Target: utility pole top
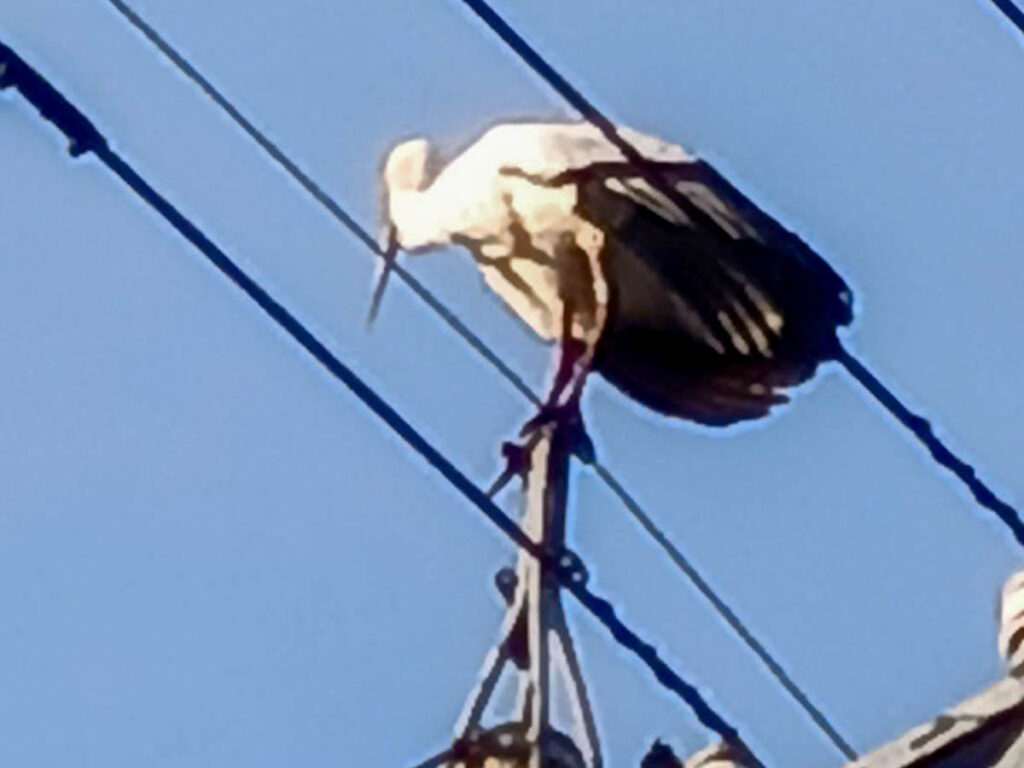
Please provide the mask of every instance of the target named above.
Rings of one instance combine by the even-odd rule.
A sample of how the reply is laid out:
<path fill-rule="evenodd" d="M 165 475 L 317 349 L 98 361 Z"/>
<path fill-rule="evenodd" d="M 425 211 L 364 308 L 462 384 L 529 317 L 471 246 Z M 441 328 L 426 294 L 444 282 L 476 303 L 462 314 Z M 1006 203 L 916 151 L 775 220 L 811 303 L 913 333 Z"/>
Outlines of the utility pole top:
<path fill-rule="evenodd" d="M 505 446 L 510 468 L 503 477 L 519 474 L 523 483 L 524 510 L 520 528 L 547 555 L 539 560 L 520 549 L 515 569 L 505 567 L 497 572 L 494 583 L 508 605 L 498 641 L 486 658 L 477 683 L 456 726 L 454 747 L 419 767 L 424 768 L 604 768 L 596 721 L 561 600 L 561 587 L 555 572 L 586 580 L 582 564 L 565 545 L 570 461 L 580 443 L 579 425 L 569 420 L 555 419 L 533 430 L 522 446 Z M 749 768 L 760 765 L 742 744 L 714 744 L 684 762 L 658 741 L 639 768 Z M 513 714 L 490 726 L 484 724 L 488 706 L 504 673 L 510 670 L 518 680 L 518 697 Z M 551 695 L 555 686 L 563 688 L 567 712 L 553 712 Z"/>
<path fill-rule="evenodd" d="M 564 557 L 575 560 L 565 547 L 569 468 L 576 437 L 573 424 L 557 419 L 536 429 L 522 447 L 524 511 L 521 524 L 523 532 L 551 556 L 543 562 L 520 550 L 515 571 L 501 569 L 495 581 L 508 606 L 497 646 L 488 654 L 478 682 L 456 727 L 455 758 L 447 765 L 457 768 L 603 768 L 595 720 L 561 601 L 560 586 L 550 564 Z M 518 680 L 518 699 L 513 717 L 492 728 L 483 726 L 483 717 L 503 672 L 511 666 Z M 553 725 L 552 690 L 555 683 L 564 687 L 571 710 L 568 734 Z"/>

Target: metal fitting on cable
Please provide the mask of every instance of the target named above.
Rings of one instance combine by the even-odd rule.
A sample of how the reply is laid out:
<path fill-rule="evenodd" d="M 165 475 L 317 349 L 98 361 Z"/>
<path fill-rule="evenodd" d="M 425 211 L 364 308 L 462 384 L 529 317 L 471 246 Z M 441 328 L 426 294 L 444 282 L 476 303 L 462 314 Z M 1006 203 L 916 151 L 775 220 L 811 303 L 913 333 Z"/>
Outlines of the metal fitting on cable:
<path fill-rule="evenodd" d="M 555 570 L 563 583 L 582 586 L 586 584 L 589 578 L 588 572 L 581 558 L 574 552 L 566 547 L 552 553 L 551 561 Z"/>

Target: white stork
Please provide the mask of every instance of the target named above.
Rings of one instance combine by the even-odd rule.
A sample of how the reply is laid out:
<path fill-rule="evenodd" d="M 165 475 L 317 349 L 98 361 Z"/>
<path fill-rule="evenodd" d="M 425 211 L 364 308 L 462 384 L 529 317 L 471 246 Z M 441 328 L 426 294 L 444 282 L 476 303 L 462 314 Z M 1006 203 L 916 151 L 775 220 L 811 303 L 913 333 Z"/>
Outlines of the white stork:
<path fill-rule="evenodd" d="M 385 203 L 393 244 L 412 254 L 455 243 L 467 247 L 487 283 L 527 325 L 543 339 L 559 343 L 560 354 L 551 391 L 540 419 L 576 410 L 585 375 L 593 369 L 630 396 L 654 410 L 707 425 L 721 426 L 766 415 L 773 405 L 787 401 L 783 389 L 808 379 L 837 350 L 836 329 L 852 320 L 850 289 L 823 259 L 744 196 L 710 166 L 677 146 L 626 128 L 618 132 L 647 159 L 649 168 L 678 193 L 668 197 L 651 185 L 593 125 L 581 123 L 502 124 L 492 128 L 454 159 L 441 165 L 425 139 L 408 140 L 393 148 L 384 165 Z"/>

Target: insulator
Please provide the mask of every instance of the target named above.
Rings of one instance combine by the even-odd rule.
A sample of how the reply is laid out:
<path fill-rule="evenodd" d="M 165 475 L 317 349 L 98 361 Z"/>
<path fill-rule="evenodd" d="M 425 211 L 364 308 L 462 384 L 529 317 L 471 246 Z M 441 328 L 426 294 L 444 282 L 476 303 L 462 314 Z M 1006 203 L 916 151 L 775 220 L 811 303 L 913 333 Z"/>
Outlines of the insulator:
<path fill-rule="evenodd" d="M 1011 674 L 1024 677 L 1024 571 L 1015 574 L 1009 578 L 1003 590 L 1000 614 L 1000 628 L 998 641 L 999 651 L 1005 660 Z"/>

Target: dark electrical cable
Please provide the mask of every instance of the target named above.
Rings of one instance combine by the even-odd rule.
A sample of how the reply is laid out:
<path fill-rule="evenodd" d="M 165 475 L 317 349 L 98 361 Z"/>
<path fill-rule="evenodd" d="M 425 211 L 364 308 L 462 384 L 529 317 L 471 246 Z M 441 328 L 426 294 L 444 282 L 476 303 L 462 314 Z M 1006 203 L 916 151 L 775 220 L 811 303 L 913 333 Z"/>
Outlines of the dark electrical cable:
<path fill-rule="evenodd" d="M 675 187 L 665 181 L 653 166 L 628 142 L 620 136 L 614 123 L 599 110 L 559 73 L 484 0 L 460 0 L 474 13 L 539 76 L 610 141 L 649 183 L 686 211 L 694 207 Z M 932 432 L 926 420 L 910 411 L 861 363 L 837 341 L 836 360 L 868 391 L 923 443 L 938 463 L 953 473 L 970 491 L 979 504 L 993 512 L 1010 530 L 1017 541 L 1024 547 L 1024 526 L 1017 511 L 999 497 L 977 477 L 975 469 L 955 456 Z"/>
<path fill-rule="evenodd" d="M 120 0 L 108 0 L 116 9 L 190 80 L 195 84 L 304 189 L 340 223 L 377 256 L 383 257 L 383 250 L 370 234 L 331 196 L 307 174 L 269 138 L 250 121 L 171 45 L 130 7 Z M 391 270 L 454 331 L 503 376 L 520 393 L 537 406 L 542 401 L 518 375 L 416 278 L 399 264 L 393 262 Z"/>
<path fill-rule="evenodd" d="M 857 754 L 822 712 L 709 584 L 696 568 L 667 537 L 650 516 L 610 471 L 598 461 L 591 465 L 600 479 L 691 582 L 712 607 L 734 631 L 824 734 L 846 758 L 855 759 Z M 109 0 L 116 10 L 216 104 L 302 187 L 375 254 L 383 256 L 380 246 L 345 210 L 314 181 L 274 142 L 261 131 L 172 45 L 122 0 Z M 520 376 L 509 368 L 481 339 L 466 326 L 438 299 L 409 273 L 394 264 L 395 273 L 461 337 L 534 405 L 541 404 L 541 398 L 528 387 Z M 512 473 L 506 471 L 491 488 L 489 496 L 511 479 Z"/>
<path fill-rule="evenodd" d="M 994 512 L 1012 533 L 1015 539 L 1024 547 L 1024 526 L 1015 509 L 995 495 L 977 476 L 974 468 L 954 455 L 936 436 L 928 420 L 910 411 L 880 380 L 846 349 L 840 346 L 836 355 L 837 360 L 886 409 L 924 444 L 936 462 L 945 467 L 963 481 L 978 503 Z"/>
<path fill-rule="evenodd" d="M 646 514 L 628 491 L 602 466 L 596 466 L 595 471 L 645 530 L 666 553 L 679 570 L 683 572 L 701 594 L 763 664 L 782 687 L 797 703 L 820 730 L 847 759 L 852 761 L 857 759 L 858 754 L 827 717 L 813 702 L 731 608 L 715 591 L 690 561 Z"/>
<path fill-rule="evenodd" d="M 532 541 L 502 510 L 378 394 L 336 356 L 303 324 L 233 261 L 194 224 L 154 189 L 126 162 L 115 152 L 87 118 L 46 80 L 5 45 L 0 42 L 0 87 L 13 86 L 68 138 L 73 156 L 91 152 L 208 259 L 218 270 L 241 290 L 336 379 L 344 385 L 520 548 L 550 567 L 562 586 L 608 629 L 618 644 L 635 655 L 654 675 L 659 682 L 691 708 L 700 723 L 730 743 L 743 744 L 737 731 L 706 702 L 697 689 L 687 683 L 660 656 L 655 648 L 644 641 L 618 617 L 612 605 L 558 567 L 559 558 Z"/>
<path fill-rule="evenodd" d="M 1024 33 L 1024 10 L 1012 0 L 991 0 L 992 4 L 1022 33 Z"/>

